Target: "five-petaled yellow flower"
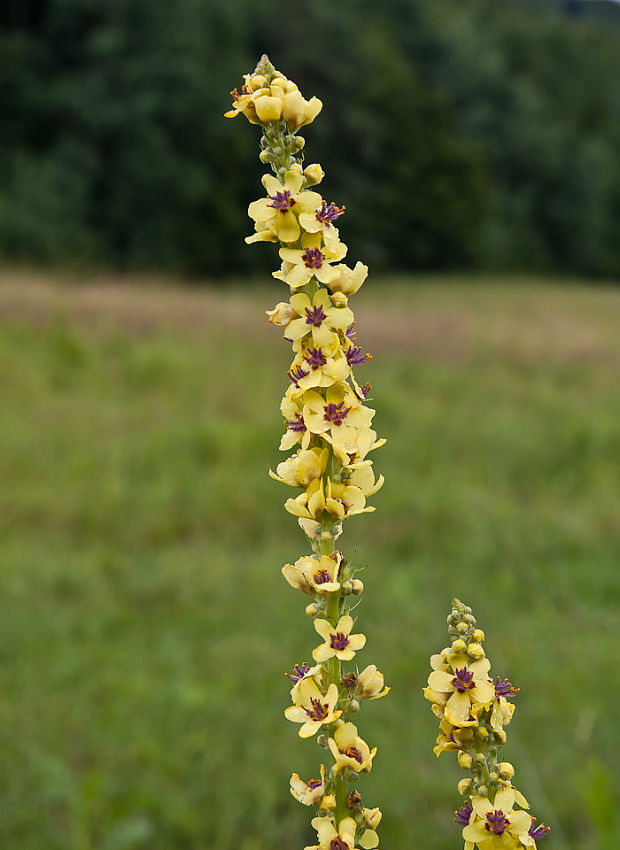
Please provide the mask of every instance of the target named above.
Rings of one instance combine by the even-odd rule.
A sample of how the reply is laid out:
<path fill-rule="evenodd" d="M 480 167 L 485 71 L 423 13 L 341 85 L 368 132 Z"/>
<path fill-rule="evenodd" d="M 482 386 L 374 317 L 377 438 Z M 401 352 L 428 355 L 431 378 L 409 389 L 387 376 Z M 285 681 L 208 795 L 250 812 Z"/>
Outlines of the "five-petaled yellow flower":
<path fill-rule="evenodd" d="M 315 661 L 320 662 L 326 661 L 330 658 L 335 657 L 342 661 L 350 661 L 355 656 L 355 652 L 362 648 L 366 642 L 366 637 L 362 634 L 350 634 L 354 621 L 350 615 L 342 615 L 338 621 L 337 626 L 332 626 L 326 619 L 318 619 L 314 620 L 314 626 L 319 635 L 324 638 L 324 643 L 315 648 L 312 654 Z"/>

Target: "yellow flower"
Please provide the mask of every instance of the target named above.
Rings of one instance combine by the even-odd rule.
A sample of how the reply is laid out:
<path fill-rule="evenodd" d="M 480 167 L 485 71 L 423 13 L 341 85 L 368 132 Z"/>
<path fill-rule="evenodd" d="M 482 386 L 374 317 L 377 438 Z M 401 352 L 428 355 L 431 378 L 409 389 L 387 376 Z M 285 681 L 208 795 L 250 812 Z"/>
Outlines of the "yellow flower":
<path fill-rule="evenodd" d="M 384 685 L 384 675 L 378 671 L 376 665 L 372 664 L 367 666 L 358 676 L 356 696 L 360 698 L 369 700 L 381 698 L 389 693 L 390 688 Z"/>
<path fill-rule="evenodd" d="M 301 682 L 296 695 L 295 705 L 287 708 L 284 713 L 287 719 L 293 722 L 302 724 L 298 734 L 303 738 L 307 738 L 316 734 L 322 725 L 332 723 L 339 718 L 342 712 L 334 709 L 338 699 L 338 687 L 332 683 L 324 695 L 319 689 L 315 681 L 311 678 L 306 678 Z"/>
<path fill-rule="evenodd" d="M 372 766 L 373 759 L 377 751 L 376 747 L 371 751 L 365 741 L 359 736 L 356 726 L 351 722 L 345 722 L 339 721 L 333 737 L 329 737 L 329 747 L 335 760 L 332 769 L 335 775 L 341 773 L 347 769 L 357 772 L 369 772 Z"/>
<path fill-rule="evenodd" d="M 353 450 L 349 452 L 345 451 L 337 445 L 333 446 L 334 453 L 338 461 L 342 466 L 351 468 L 355 467 L 364 460 L 369 452 L 384 445 L 387 439 L 383 438 L 377 439 L 377 435 L 375 431 L 369 428 L 365 428 L 356 432 Z"/>
<path fill-rule="evenodd" d="M 290 305 L 296 316 L 288 323 L 284 332 L 284 338 L 296 343 L 307 335 L 311 333 L 313 345 L 317 347 L 333 345 L 336 340 L 335 331 L 345 331 L 354 320 L 353 312 L 347 307 L 333 307 L 328 291 L 322 288 L 314 296 L 311 301 L 307 295 L 303 293 L 294 294 L 291 298 Z"/>
<path fill-rule="evenodd" d="M 302 449 L 306 450 L 309 445 L 311 435 L 306 426 L 303 415 L 303 404 L 292 397 L 290 386 L 282 400 L 280 407 L 287 430 L 282 437 L 279 448 L 283 451 L 287 451 L 298 443 L 301 443 Z"/>
<path fill-rule="evenodd" d="M 333 343 L 326 346 L 313 348 L 309 345 L 304 345 L 300 353 L 293 362 L 288 374 L 292 384 L 290 389 L 291 395 L 304 392 L 315 387 L 328 387 L 345 380 L 350 372 L 350 367 L 346 358 L 342 356 L 342 352 L 335 336 Z"/>
<path fill-rule="evenodd" d="M 433 702 L 445 705 L 445 717 L 452 724 L 459 727 L 477 725 L 477 721 L 472 714 L 472 704 L 490 704 L 494 697 L 494 687 L 487 677 L 490 664 L 486 658 L 469 664 L 466 655 L 455 656 L 451 662 L 453 672 L 434 670 L 428 678 L 428 687 L 425 691 L 425 697 Z"/>
<path fill-rule="evenodd" d="M 322 449 L 316 447 L 311 449 L 300 450 L 285 461 L 277 465 L 276 473 L 269 469 L 269 476 L 290 486 L 306 488 L 313 480 L 320 477 L 324 472 L 330 451 L 326 448 Z"/>
<path fill-rule="evenodd" d="M 268 321 L 273 324 L 282 326 L 287 324 L 297 315 L 295 311 L 291 306 L 289 302 L 278 302 L 274 308 L 265 312 L 268 317 Z"/>
<path fill-rule="evenodd" d="M 323 662 L 334 656 L 343 661 L 349 661 L 355 656 L 355 652 L 364 647 L 367 638 L 362 634 L 350 635 L 354 620 L 350 615 L 342 615 L 334 628 L 326 619 L 315 619 L 314 625 L 316 632 L 324 639 L 324 643 L 315 648 L 312 653 L 315 661 Z"/>
<path fill-rule="evenodd" d="M 366 512 L 372 512 L 376 509 L 370 506 L 366 506 L 365 496 L 360 488 L 335 482 L 328 478 L 327 485 L 325 507 L 329 514 L 336 519 L 342 520 L 348 517 L 360 514 Z"/>
<path fill-rule="evenodd" d="M 338 242 L 335 249 L 331 249 L 322 243 L 321 234 L 303 234 L 301 240 L 301 249 L 281 248 L 279 254 L 284 263 L 280 271 L 273 272 L 273 276 L 286 282 L 292 289 L 296 289 L 307 284 L 313 277 L 322 283 L 327 284 L 338 276 L 338 271 L 332 267 L 331 263 L 340 261 L 346 254 L 347 248 L 343 243 Z"/>
<path fill-rule="evenodd" d="M 282 105 L 282 114 L 291 131 L 294 132 L 302 126 L 312 122 L 316 116 L 320 113 L 323 104 L 318 97 L 312 97 L 309 102 L 305 100 L 298 89 L 288 92 L 284 97 Z"/>
<path fill-rule="evenodd" d="M 313 391 L 307 392 L 303 398 L 303 418 L 306 426 L 310 432 L 321 435 L 335 447 L 337 446 L 344 452 L 356 452 L 358 447 L 358 430 L 369 428 L 375 411 L 362 405 L 351 390 L 346 384 L 338 384 L 327 388 L 325 398 Z"/>
<path fill-rule="evenodd" d="M 296 589 L 300 589 L 311 595 L 315 592 L 322 593 L 330 593 L 340 589 L 338 578 L 341 556 L 336 552 L 336 558 L 326 555 L 321 555 L 320 559 L 314 556 L 304 556 L 298 559 L 294 565 L 286 564 L 282 569 L 282 573 L 289 584 Z"/>
<path fill-rule="evenodd" d="M 315 805 L 319 804 L 324 794 L 325 788 L 325 767 L 321 763 L 320 770 L 320 779 L 314 779 L 306 783 L 302 781 L 297 773 L 293 773 L 290 780 L 290 792 L 292 796 L 306 806 Z"/>
<path fill-rule="evenodd" d="M 338 232 L 333 223 L 344 213 L 345 207 L 339 207 L 332 203 L 328 204 L 323 200 L 320 200 L 320 206 L 312 211 L 304 212 L 299 216 L 299 222 L 301 226 L 307 233 L 321 233 L 325 244 L 330 250 L 335 251 L 337 247 L 339 239 Z"/>
<path fill-rule="evenodd" d="M 299 239 L 300 229 L 296 214 L 312 210 L 320 200 L 320 194 L 310 191 L 301 191 L 304 180 L 300 165 L 294 164 L 290 170 L 286 172 L 282 183 L 274 176 L 269 174 L 263 175 L 262 182 L 268 194 L 268 198 L 262 198 L 251 203 L 248 208 L 248 213 L 255 223 L 256 233 L 245 240 L 248 244 L 257 241 L 269 241 L 294 242 Z"/>
<path fill-rule="evenodd" d="M 514 688 L 508 680 L 497 677 L 493 685 L 495 698 L 492 707 L 490 720 L 490 724 L 495 732 L 499 732 L 510 723 L 515 709 L 514 703 L 508 702 L 506 697 L 511 696 L 518 692 L 519 688 Z"/>
<path fill-rule="evenodd" d="M 532 818 L 526 811 L 512 809 L 516 800 L 515 789 L 510 788 L 497 792 L 492 804 L 488 798 L 476 795 L 470 800 L 473 810 L 470 823 L 463 828 L 462 833 L 464 840 L 469 843 L 471 848 L 477 843 L 484 850 L 505 850 L 514 847 L 515 840 L 520 841 L 523 846 L 530 846 L 535 843 L 529 834 Z"/>
<path fill-rule="evenodd" d="M 355 839 L 356 825 L 353 818 L 347 817 L 340 821 L 337 830 L 333 821 L 328 817 L 316 817 L 311 822 L 317 833 L 319 844 L 304 848 L 307 850 L 356 850 L 355 845 Z"/>
<path fill-rule="evenodd" d="M 322 477 L 321 479 L 316 479 L 307 487 L 306 492 L 301 494 L 294 499 L 289 499 L 284 503 L 285 510 L 293 515 L 301 518 L 315 520 L 319 518 L 325 509 L 325 500 Z"/>
<path fill-rule="evenodd" d="M 329 288 L 332 293 L 339 292 L 347 296 L 355 294 L 360 288 L 364 282 L 368 274 L 368 267 L 364 264 L 358 261 L 353 270 L 343 264 L 338 265 L 333 270 L 337 273 L 329 280 Z"/>
<path fill-rule="evenodd" d="M 304 176 L 306 177 L 307 185 L 317 185 L 321 183 L 324 177 L 324 172 L 320 164 L 316 163 L 312 163 L 304 169 Z"/>

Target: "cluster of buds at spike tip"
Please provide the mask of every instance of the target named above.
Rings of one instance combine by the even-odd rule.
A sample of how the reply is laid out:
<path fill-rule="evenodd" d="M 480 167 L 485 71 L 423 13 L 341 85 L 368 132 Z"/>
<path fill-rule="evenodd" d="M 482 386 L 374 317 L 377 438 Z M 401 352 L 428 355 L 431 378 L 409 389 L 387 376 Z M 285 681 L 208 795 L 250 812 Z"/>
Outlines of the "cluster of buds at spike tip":
<path fill-rule="evenodd" d="M 529 805 L 523 794 L 513 785 L 514 767 L 508 762 L 498 760 L 498 751 L 506 740 L 506 728 L 510 723 L 515 708 L 512 698 L 518 691 L 506 678 L 490 676 L 490 663 L 483 648 L 484 632 L 477 627 L 471 608 L 455 598 L 447 623 L 451 644 L 430 659 L 432 669 L 424 695 L 432 704 L 432 711 L 440 720 L 438 737 L 434 751 L 438 757 L 445 751 L 456 751 L 459 766 L 469 775 L 458 783 L 458 792 L 468 799 L 455 814 L 455 822 L 461 827 L 466 850 L 516 850 L 523 847 L 536 849 L 536 840 L 544 837 L 549 829 L 543 824 L 537 826 L 535 818 L 528 812 Z"/>
<path fill-rule="evenodd" d="M 366 743 L 351 719 L 363 702 L 387 695 L 383 676 L 373 664 L 359 671 L 355 658 L 366 642 L 350 614 L 364 588 L 355 568 L 335 546 L 347 518 L 374 510 L 366 501 L 383 485 L 383 476 L 375 477 L 369 453 L 384 443 L 372 428 L 374 410 L 366 405 L 370 384 L 359 385 L 353 372 L 371 357 L 357 344 L 354 315 L 347 301 L 364 283 L 368 270 L 360 261 L 352 268 L 341 262 L 347 253 L 335 224 L 346 210 L 315 191 L 325 175 L 319 164 L 302 167 L 304 140 L 296 133 L 315 118 L 323 104 L 315 97 L 305 100 L 294 83 L 285 78 L 263 55 L 254 73 L 245 75 L 241 93 L 235 89 L 229 118 L 241 114 L 262 128 L 260 161 L 269 164 L 274 173 L 261 177 L 265 195 L 248 205 L 255 232 L 245 242 L 279 242 L 280 268 L 272 274 L 290 289 L 289 298 L 266 312 L 270 323 L 283 328 L 283 338 L 292 345 L 293 358 L 281 407 L 285 428 L 279 450 L 293 453 L 269 473 L 274 479 L 301 492 L 285 501 L 285 509 L 298 519 L 311 552 L 284 566 L 281 572 L 291 587 L 313 597 L 306 610 L 321 641 L 312 650 L 313 666 L 299 662 L 289 674 L 291 703 L 284 715 L 298 725 L 301 738 L 315 737 L 330 763 L 320 765 L 317 778 L 304 781 L 294 772 L 289 785 L 292 796 L 317 810 L 313 823 L 319 842 L 310 850 L 369 850 L 378 846 L 377 827 L 381 819 L 380 809 L 364 807 L 359 791 L 348 786 L 370 770 L 377 750 Z"/>

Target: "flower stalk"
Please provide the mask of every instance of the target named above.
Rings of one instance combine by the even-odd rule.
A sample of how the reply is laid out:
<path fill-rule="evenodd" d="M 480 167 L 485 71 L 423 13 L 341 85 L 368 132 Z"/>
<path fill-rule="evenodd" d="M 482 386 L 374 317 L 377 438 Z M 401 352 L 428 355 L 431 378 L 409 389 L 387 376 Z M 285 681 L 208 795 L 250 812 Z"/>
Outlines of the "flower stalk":
<path fill-rule="evenodd" d="M 518 691 L 507 679 L 490 677 L 490 663 L 482 646 L 485 636 L 483 631 L 477 627 L 471 608 L 454 598 L 452 610 L 448 618 L 448 630 L 452 644 L 430 658 L 432 670 L 423 694 L 432 704 L 432 711 L 440 719 L 439 732 L 434 750 L 438 758 L 445 751 L 456 751 L 459 765 L 468 775 L 458 783 L 458 790 L 466 799 L 463 805 L 455 814 L 455 822 L 461 827 L 466 850 L 517 850 L 521 848 L 536 848 L 536 840 L 544 837 L 549 829 L 543 824 L 536 826 L 536 819 L 528 813 L 529 804 L 523 795 L 512 783 L 515 771 L 509 762 L 498 760 L 499 751 L 507 739 L 506 731 L 515 709 L 512 699 Z"/>
<path fill-rule="evenodd" d="M 317 809 L 312 824 L 317 832 L 317 844 L 305 850 L 370 850 L 378 846 L 379 809 L 364 807 L 359 790 L 351 788 L 361 774 L 370 771 L 376 751 L 361 738 L 352 719 L 364 701 L 382 698 L 390 690 L 374 664 L 360 672 L 355 660 L 367 639 L 357 631 L 352 612 L 364 588 L 355 568 L 336 545 L 347 519 L 374 510 L 366 501 L 383 486 L 383 476 L 376 479 L 369 453 L 384 444 L 371 426 L 375 411 L 366 404 L 371 386 L 359 384 L 353 371 L 371 357 L 357 345 L 354 315 L 347 301 L 364 283 L 369 269 L 359 262 L 352 268 L 341 262 L 347 253 L 335 224 L 346 208 L 326 201 L 316 189 L 325 176 L 319 163 L 302 168 L 304 140 L 297 132 L 317 117 L 323 105 L 318 98 L 304 99 L 296 84 L 284 77 L 264 55 L 253 73 L 245 75 L 241 91 L 232 90 L 233 104 L 226 117 L 242 115 L 262 128 L 260 160 L 274 171 L 261 177 L 266 195 L 248 205 L 255 232 L 245 241 L 279 243 L 280 268 L 272 274 L 290 288 L 290 298 L 266 312 L 270 323 L 283 328 L 283 338 L 292 346 L 293 360 L 287 373 L 289 382 L 280 406 L 285 426 L 279 449 L 293 453 L 269 475 L 300 492 L 285 502 L 285 510 L 297 518 L 311 551 L 281 569 L 288 584 L 313 598 L 305 609 L 322 641 L 312 650 L 313 666 L 297 663 L 290 674 L 292 703 L 284 715 L 299 726 L 299 737 L 315 737 L 326 753 L 318 778 L 305 782 L 294 772 L 290 784 L 291 794 L 303 804 Z"/>

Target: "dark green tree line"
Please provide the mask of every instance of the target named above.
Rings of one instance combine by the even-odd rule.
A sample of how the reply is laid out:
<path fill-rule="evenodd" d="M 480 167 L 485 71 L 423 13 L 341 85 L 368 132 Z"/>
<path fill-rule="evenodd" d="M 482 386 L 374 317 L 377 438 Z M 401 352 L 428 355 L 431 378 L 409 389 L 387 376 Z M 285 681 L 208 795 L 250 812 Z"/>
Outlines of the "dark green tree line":
<path fill-rule="evenodd" d="M 259 172 L 252 129 L 236 133 L 221 116 L 229 102 L 228 92 L 264 51 L 309 94 L 321 96 L 327 107 L 307 134 L 312 157 L 329 169 L 324 192 L 356 210 L 342 230 L 353 252 L 379 268 L 429 269 L 471 266 L 539 269 L 609 276 L 620 274 L 620 246 L 615 236 L 620 224 L 620 28 L 571 13 L 565 3 L 550 11 L 535 2 L 383 0 L 341 4 L 320 0 L 310 3 L 197 0 L 106 0 L 6 0 L 0 7 L 0 105 L 4 123 L 0 141 L 0 257 L 47 263 L 86 263 L 220 275 L 268 262 L 263 254 L 239 250 L 239 235 L 248 225 L 244 210 Z"/>

